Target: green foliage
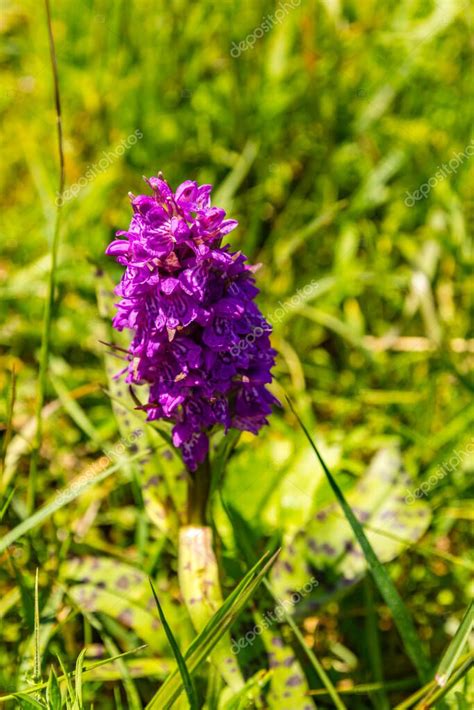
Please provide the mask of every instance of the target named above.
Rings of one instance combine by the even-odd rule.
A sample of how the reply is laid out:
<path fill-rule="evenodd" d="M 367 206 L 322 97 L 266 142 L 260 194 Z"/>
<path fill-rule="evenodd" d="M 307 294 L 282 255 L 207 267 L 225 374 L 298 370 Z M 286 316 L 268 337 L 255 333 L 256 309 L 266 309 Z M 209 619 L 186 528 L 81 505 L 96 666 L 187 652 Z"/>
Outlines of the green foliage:
<path fill-rule="evenodd" d="M 237 658 L 246 683 L 238 693 L 214 678 L 203 656 L 191 671 L 199 696 L 228 710 L 281 704 L 293 666 L 322 709 L 344 701 L 351 708 L 411 707 L 424 700 L 446 707 L 471 707 L 474 695 L 470 656 L 462 655 L 466 625 L 458 626 L 472 596 L 472 380 L 472 158 L 466 154 L 471 140 L 469 18 L 464 0 L 415 0 L 409 3 L 306 0 L 289 10 L 237 57 L 232 54 L 276 10 L 275 3 L 94 0 L 51 4 L 63 117 L 66 190 L 79 186 L 76 196 L 65 200 L 56 229 L 58 168 L 53 85 L 44 5 L 27 0 L 20 4 L 7 1 L 2 13 L 2 176 L 2 254 L 0 260 L 0 400 L 2 476 L 0 480 L 0 707 L 141 708 L 158 692 L 176 691 L 181 681 L 147 583 L 151 577 L 178 647 L 189 648 L 195 633 L 178 585 L 178 532 L 186 517 L 187 478 L 169 442 L 169 426 L 150 424 L 135 406 L 146 397 L 115 378 L 129 334 L 111 332 L 112 288 L 121 270 L 102 254 L 114 231 L 129 224 L 128 193 L 144 189 L 140 176 L 162 171 L 173 186 L 187 178 L 216 184 L 215 204 L 223 204 L 240 222 L 231 244 L 264 266 L 257 275 L 260 307 L 274 325 L 273 343 L 279 354 L 273 391 L 282 401 L 288 392 L 368 540 L 407 607 L 433 667 L 450 676 L 443 689 L 433 680 L 420 689 L 385 602 L 361 589 L 367 563 L 310 447 L 287 410 L 276 411 L 260 437 L 217 438 L 211 454 L 213 472 L 211 513 L 224 599 L 264 550 L 281 544 L 281 554 L 270 576 L 232 625 L 234 642 L 253 629 L 259 618 L 314 579 L 319 583 Z M 269 635 L 282 640 L 285 664 L 272 667 Z M 291 702 L 295 710 L 309 701 L 294 685 Z M 120 154 L 115 149 L 138 130 L 142 137 Z M 244 553 L 234 519 L 242 522 L 249 544 Z"/>
<path fill-rule="evenodd" d="M 199 710 L 199 702 L 193 682 L 188 670 L 184 659 L 170 627 L 167 621 L 152 582 L 150 581 L 151 587 L 161 621 L 174 655 L 182 678 L 184 687 L 189 703 L 191 710 Z"/>

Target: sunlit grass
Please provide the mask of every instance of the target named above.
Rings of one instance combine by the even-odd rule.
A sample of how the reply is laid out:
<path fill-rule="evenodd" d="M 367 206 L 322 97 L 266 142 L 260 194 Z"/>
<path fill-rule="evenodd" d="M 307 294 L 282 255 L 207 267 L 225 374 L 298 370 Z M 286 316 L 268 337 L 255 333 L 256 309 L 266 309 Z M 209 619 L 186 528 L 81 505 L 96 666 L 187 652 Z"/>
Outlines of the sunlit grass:
<path fill-rule="evenodd" d="M 473 704 L 465 611 L 473 592 L 469 537 L 472 520 L 472 327 L 472 160 L 465 151 L 470 142 L 470 64 L 467 8 L 464 2 L 363 3 L 301 2 L 236 59 L 230 52 L 276 10 L 271 2 L 117 2 L 51 3 L 62 114 L 65 188 L 80 188 L 58 211 L 56 200 L 63 187 L 48 30 L 43 3 L 6 4 L 2 18 L 4 85 L 0 97 L 3 126 L 2 255 L 0 259 L 2 471 L 0 496 L 0 698 L 21 690 L 38 703 L 103 708 L 144 707 L 157 692 L 177 694 L 183 687 L 147 583 L 150 577 L 178 648 L 188 649 L 195 635 L 177 585 L 176 531 L 183 515 L 183 485 L 177 460 L 162 455 L 169 440 L 167 428 L 152 431 L 111 376 L 121 361 L 108 353 L 110 304 L 97 304 L 98 272 L 107 271 L 117 283 L 119 272 L 102 254 L 112 234 L 129 220 L 128 191 L 145 191 L 141 177 L 162 171 L 173 186 L 187 178 L 216 183 L 216 198 L 240 223 L 231 243 L 263 266 L 257 277 L 261 310 L 271 318 L 279 357 L 273 390 L 282 401 L 288 392 L 345 501 L 352 501 L 378 451 L 400 451 L 405 485 L 377 486 L 366 493 L 368 521 L 335 507 L 334 491 L 303 434 L 287 410 L 276 411 L 267 430 L 218 447 L 212 462 L 221 475 L 213 482 L 212 517 L 225 598 L 230 599 L 247 568 L 267 550 L 282 545 L 282 562 L 233 619 L 232 634 L 243 636 L 291 582 L 297 590 L 311 571 L 320 583 L 310 604 L 300 603 L 271 630 L 298 663 L 318 707 L 407 708 L 439 701 L 454 707 L 456 692 Z M 282 672 L 271 666 L 266 636 L 238 656 L 246 683 L 244 695 L 224 698 L 227 710 L 272 697 Z M 345 513 L 388 563 L 378 569 L 379 587 L 368 582 L 337 586 L 350 573 L 365 576 L 348 553 L 329 554 L 347 541 Z M 204 655 L 183 655 L 200 699 L 213 703 L 224 687 L 207 669 Z M 147 431 L 140 448 L 109 458 L 131 427 Z M 413 673 L 420 646 L 432 673 L 423 687 Z M 324 537 L 326 552 L 290 547 L 311 540 L 312 530 Z M 413 503 L 404 502 L 442 469 L 447 471 Z M 433 176 L 458 153 L 463 161 L 433 184 Z M 426 183 L 430 192 L 409 207 L 405 199 Z M 119 155 L 116 147 L 139 130 L 142 137 Z M 408 645 L 397 614 L 410 624 Z M 306 298 L 298 296 L 311 282 L 317 285 Z M 386 505 L 395 517 L 376 518 Z M 445 685 L 432 680 L 438 666 Z M 286 561 L 293 568 L 276 575 Z"/>

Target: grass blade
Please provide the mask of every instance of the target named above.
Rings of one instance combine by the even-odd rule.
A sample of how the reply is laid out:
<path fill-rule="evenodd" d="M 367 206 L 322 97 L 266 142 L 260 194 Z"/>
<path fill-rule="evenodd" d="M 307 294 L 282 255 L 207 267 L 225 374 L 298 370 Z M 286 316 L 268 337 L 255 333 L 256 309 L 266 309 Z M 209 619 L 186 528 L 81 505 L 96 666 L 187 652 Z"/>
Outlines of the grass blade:
<path fill-rule="evenodd" d="M 456 632 L 441 661 L 435 676 L 435 680 L 440 687 L 444 687 L 448 680 L 467 641 L 473 627 L 474 621 L 474 602 L 471 601 Z"/>
<path fill-rule="evenodd" d="M 23 710 L 47 710 L 46 706 L 30 696 L 22 693 L 18 693 L 14 695 L 14 698 L 20 701 L 19 707 Z"/>
<path fill-rule="evenodd" d="M 53 668 L 51 668 L 48 683 L 46 690 L 46 696 L 48 707 L 52 710 L 61 710 L 62 702 L 61 698 L 61 694 L 59 684 L 56 674 Z"/>
<path fill-rule="evenodd" d="M 16 371 L 13 365 L 11 375 L 10 397 L 8 404 L 8 408 L 5 432 L 2 445 L 1 462 L 1 466 L 0 470 L 3 478 L 5 462 L 5 457 L 8 446 L 12 437 L 13 429 L 13 416 L 16 397 Z"/>
<path fill-rule="evenodd" d="M 104 443 L 100 436 L 83 409 L 74 397 L 72 397 L 68 389 L 62 379 L 58 376 L 51 373 L 50 380 L 63 407 L 72 420 L 95 444 L 99 446 Z"/>
<path fill-rule="evenodd" d="M 83 664 L 84 658 L 87 648 L 83 648 L 80 653 L 78 657 L 76 662 L 75 675 L 75 688 L 76 702 L 80 710 L 82 710 L 83 706 L 82 680 L 83 668 Z"/>
<path fill-rule="evenodd" d="M 74 690 L 72 686 L 70 676 L 73 674 L 69 674 L 67 671 L 61 656 L 57 654 L 58 661 L 61 668 L 63 674 L 61 678 L 64 678 L 67 690 L 67 693 L 72 704 L 74 701 Z M 3 699 L 8 699 L 7 697 Z"/>
<path fill-rule="evenodd" d="M 385 569 L 378 559 L 360 523 L 347 502 L 342 492 L 321 456 L 317 447 L 307 429 L 292 405 L 291 401 L 287 397 L 289 405 L 318 459 L 327 477 L 329 483 L 356 537 L 363 552 L 372 575 L 381 595 L 390 609 L 406 651 L 414 666 L 421 681 L 426 682 L 430 676 L 431 668 L 417 634 L 409 612 Z"/>
<path fill-rule="evenodd" d="M 32 515 L 24 520 L 4 536 L 0 541 L 0 553 L 3 553 L 9 546 L 26 533 L 33 529 L 46 520 L 55 512 L 72 501 L 93 485 L 94 485 L 104 480 L 122 466 L 124 462 L 130 463 L 144 455 L 140 452 L 120 461 L 96 475 L 86 472 L 73 481 L 69 486 L 55 495 L 53 499 L 46 503 Z"/>
<path fill-rule="evenodd" d="M 49 0 L 45 0 L 45 4 L 54 92 L 59 160 L 58 195 L 56 214 L 50 257 L 51 263 L 49 272 L 47 292 L 44 312 L 41 345 L 37 391 L 37 398 L 35 410 L 36 428 L 33 451 L 31 456 L 27 495 L 27 510 L 31 514 L 35 507 L 37 467 L 42 437 L 42 411 L 45 399 L 46 381 L 48 371 L 52 321 L 52 315 L 56 284 L 56 275 L 60 237 L 62 197 L 64 191 L 65 177 L 65 169 L 63 145 L 62 120 L 57 61 Z"/>
<path fill-rule="evenodd" d="M 420 701 L 415 710 L 427 710 L 432 707 L 448 693 L 469 671 L 474 665 L 474 657 L 472 654 L 450 677 L 449 679 L 443 687 L 438 687 L 434 692 L 432 691 L 424 698 Z"/>
<path fill-rule="evenodd" d="M 242 610 L 261 582 L 264 576 L 275 560 L 280 550 L 273 555 L 265 554 L 245 576 L 236 588 L 227 598 L 221 607 L 194 640 L 184 656 L 189 672 L 193 673 L 208 656 L 224 634 L 230 627 Z M 177 668 L 168 678 L 155 695 L 147 706 L 145 710 L 162 710 L 166 708 L 170 708 L 179 696 L 183 688 Z"/>
<path fill-rule="evenodd" d="M 41 682 L 41 668 L 40 645 L 40 625 L 39 602 L 39 583 L 38 568 L 36 568 L 35 578 L 34 601 L 34 667 L 33 676 L 34 682 Z"/>
<path fill-rule="evenodd" d="M 366 577 L 364 581 L 365 602 L 366 610 L 366 628 L 367 650 L 374 680 L 381 686 L 374 694 L 375 705 L 381 710 L 390 710 L 388 698 L 384 690 L 383 666 L 377 620 L 377 612 L 375 606 L 373 583 L 370 577 Z"/>
<path fill-rule="evenodd" d="M 151 579 L 149 579 L 150 584 L 161 621 L 174 655 L 183 681 L 183 685 L 190 705 L 191 710 L 199 710 L 199 704 L 195 688 L 184 659 L 170 627 L 166 619 Z"/>
<path fill-rule="evenodd" d="M 14 488 L 13 487 L 6 497 L 4 502 L 0 510 L 0 523 L 9 507 L 15 493 L 16 489 Z"/>
<path fill-rule="evenodd" d="M 137 689 L 126 664 L 120 654 L 118 648 L 113 639 L 109 636 L 100 620 L 93 614 L 83 610 L 81 612 L 83 616 L 93 628 L 97 631 L 109 655 L 109 659 L 115 659 L 114 664 L 118 671 L 119 678 L 121 681 L 128 701 L 127 710 L 142 710 L 143 706 Z M 82 672 L 85 673 L 89 670 L 93 670 L 92 666 Z"/>
<path fill-rule="evenodd" d="M 98 668 L 114 662 L 118 660 L 142 650 L 146 648 L 146 644 L 140 646 L 112 657 L 107 658 L 93 663 L 89 667 L 82 670 L 83 675 Z M 73 700 L 74 692 L 71 683 L 71 679 L 76 674 L 67 671 L 61 658 L 58 654 L 57 658 L 62 671 L 62 675 L 55 677 L 58 683 L 65 681 L 71 701 Z M 22 689 L 20 693 L 26 696 L 37 691 L 48 687 L 50 681 L 40 683 L 30 687 Z M 13 693 L 8 695 L 0 696 L 0 703 L 14 699 L 17 694 Z"/>
<path fill-rule="evenodd" d="M 258 153 L 258 144 L 251 140 L 248 140 L 236 162 L 232 170 L 221 185 L 217 191 L 214 199 L 216 204 L 222 204 L 225 209 L 229 209 L 231 201 L 239 186 L 245 178 L 249 171 Z"/>
<path fill-rule="evenodd" d="M 340 688 L 338 692 L 342 695 L 362 695 L 369 694 L 381 691 L 387 692 L 393 690 L 400 690 L 411 687 L 418 683 L 416 675 L 413 679 L 404 679 L 397 681 L 377 682 L 365 683 L 353 686 L 349 688 Z M 327 689 L 319 689 L 317 690 L 311 690 L 309 694 L 314 697 L 322 697 L 328 695 Z"/>

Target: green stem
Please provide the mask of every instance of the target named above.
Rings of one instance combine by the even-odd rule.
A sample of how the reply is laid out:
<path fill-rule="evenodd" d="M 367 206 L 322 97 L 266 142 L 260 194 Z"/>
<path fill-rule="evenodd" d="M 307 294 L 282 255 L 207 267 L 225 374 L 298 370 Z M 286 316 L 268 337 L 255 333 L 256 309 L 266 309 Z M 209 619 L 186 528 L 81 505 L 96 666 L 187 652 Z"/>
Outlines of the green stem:
<path fill-rule="evenodd" d="M 210 464 L 208 456 L 192 476 L 188 488 L 188 525 L 206 526 L 207 522 L 207 511 L 211 482 Z"/>
<path fill-rule="evenodd" d="M 30 462 L 27 496 L 27 513 L 31 515 L 35 507 L 38 462 L 42 439 L 42 412 L 44 404 L 49 358 L 52 318 L 56 281 L 56 272 L 60 234 L 61 212 L 65 180 L 65 167 L 63 146 L 62 119 L 57 63 L 49 0 L 45 0 L 45 4 L 53 80 L 57 130 L 57 136 L 59 159 L 59 176 L 56 206 L 57 205 L 54 230 L 50 256 L 51 260 L 46 301 L 43 319 L 43 324 L 39 371 L 37 389 L 38 389 L 35 414 L 36 424 L 36 430 Z"/>

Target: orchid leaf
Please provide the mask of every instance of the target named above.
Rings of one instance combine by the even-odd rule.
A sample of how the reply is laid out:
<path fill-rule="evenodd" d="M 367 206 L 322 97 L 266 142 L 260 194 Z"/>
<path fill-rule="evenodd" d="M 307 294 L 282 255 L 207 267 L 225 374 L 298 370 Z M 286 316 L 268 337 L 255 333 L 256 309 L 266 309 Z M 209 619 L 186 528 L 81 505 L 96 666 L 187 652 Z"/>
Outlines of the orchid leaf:
<path fill-rule="evenodd" d="M 287 594 L 300 589 L 310 576 L 315 576 L 319 583 L 310 597 L 310 601 L 302 605 L 301 609 L 314 608 L 358 582 L 366 572 L 367 564 L 351 527 L 340 511 L 337 503 L 332 503 L 317 510 L 302 529 L 295 534 L 286 536 L 281 555 L 272 572 L 272 584 L 280 595 Z M 346 493 L 347 501 L 361 524 L 379 560 L 383 563 L 391 561 L 405 549 L 408 544 L 416 542 L 428 528 L 431 516 L 429 506 L 421 500 L 416 500 L 409 506 L 405 501 L 405 491 L 413 485 L 408 475 L 402 468 L 400 453 L 392 449 L 379 450 L 366 471 L 351 491 Z"/>
<path fill-rule="evenodd" d="M 169 647 L 160 621 L 156 618 L 155 605 L 146 574 L 135 567 L 111 558 L 99 557 L 84 557 L 67 561 L 60 567 L 60 575 L 69 585 L 69 594 L 80 609 L 87 613 L 101 613 L 113 619 L 125 628 L 133 631 L 137 637 L 147 643 L 151 649 L 165 656 L 169 656 Z M 183 609 L 173 604 L 169 592 L 162 596 L 162 603 L 166 611 L 167 617 L 173 620 L 173 625 L 180 628 L 180 642 L 188 643 L 193 635 Z"/>
<path fill-rule="evenodd" d="M 273 710 L 278 710 L 283 707 L 290 707 L 294 710 L 313 710 L 313 705 L 308 695 L 309 687 L 301 666 L 290 646 L 286 644 L 276 628 L 263 628 L 262 639 L 267 651 L 272 675 L 270 683 L 270 691 L 267 697 L 268 706 Z M 265 627 L 265 619 L 257 613 L 256 620 L 258 625 Z"/>

